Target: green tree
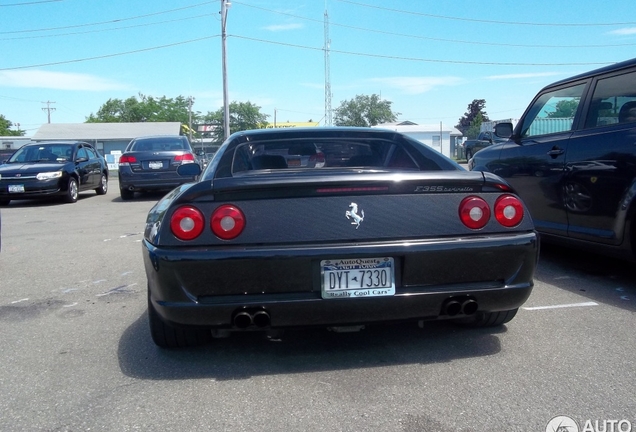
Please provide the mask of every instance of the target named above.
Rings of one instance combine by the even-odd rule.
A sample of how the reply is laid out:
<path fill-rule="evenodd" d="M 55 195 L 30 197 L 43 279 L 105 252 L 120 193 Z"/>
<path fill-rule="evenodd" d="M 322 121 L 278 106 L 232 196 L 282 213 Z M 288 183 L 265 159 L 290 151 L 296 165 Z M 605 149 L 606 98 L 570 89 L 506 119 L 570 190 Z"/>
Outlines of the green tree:
<path fill-rule="evenodd" d="M 140 93 L 137 97 L 130 97 L 124 100 L 118 99 L 110 99 L 100 107 L 96 114 L 91 113 L 86 120 L 87 123 L 140 122 L 179 122 L 183 124 L 189 124 L 189 103 L 188 98 L 181 96 L 174 98 L 168 98 L 164 96 L 157 98 L 151 96 L 147 96 Z M 198 112 L 192 112 L 192 121 L 196 122 L 200 115 Z"/>
<path fill-rule="evenodd" d="M 577 109 L 579 103 L 579 99 L 572 99 L 570 100 L 562 100 L 558 102 L 555 107 L 555 111 L 547 114 L 547 118 L 573 118 Z"/>
<path fill-rule="evenodd" d="M 481 112 L 478 112 L 469 128 L 466 131 L 464 135 L 469 139 L 475 139 L 479 135 L 483 121 L 484 121 Z"/>
<path fill-rule="evenodd" d="M 0 136 L 25 136 L 25 131 L 18 128 L 17 130 L 12 130 L 13 123 L 4 117 L 4 115 L 0 114 Z"/>
<path fill-rule="evenodd" d="M 466 113 L 459 119 L 458 123 L 455 127 L 465 136 L 471 139 L 475 138 L 479 133 L 479 128 L 483 122 L 490 121 L 485 110 L 486 101 L 483 99 L 475 99 L 468 105 Z M 476 134 L 475 131 L 475 125 L 476 129 Z"/>
<path fill-rule="evenodd" d="M 398 113 L 392 111 L 391 106 L 392 102 L 386 100 L 382 100 L 376 93 L 371 95 L 357 95 L 354 99 L 342 101 L 339 107 L 335 109 L 334 124 L 338 126 L 351 126 L 368 127 L 383 123 L 393 122 L 397 120 Z"/>
<path fill-rule="evenodd" d="M 230 132 L 232 133 L 244 130 L 258 129 L 267 125 L 267 115 L 260 112 L 261 107 L 249 102 L 238 102 L 234 101 L 229 104 L 230 124 Z M 224 109 L 221 108 L 216 111 L 208 113 L 202 117 L 203 123 L 214 126 L 214 130 L 209 134 L 218 142 L 224 141 Z"/>

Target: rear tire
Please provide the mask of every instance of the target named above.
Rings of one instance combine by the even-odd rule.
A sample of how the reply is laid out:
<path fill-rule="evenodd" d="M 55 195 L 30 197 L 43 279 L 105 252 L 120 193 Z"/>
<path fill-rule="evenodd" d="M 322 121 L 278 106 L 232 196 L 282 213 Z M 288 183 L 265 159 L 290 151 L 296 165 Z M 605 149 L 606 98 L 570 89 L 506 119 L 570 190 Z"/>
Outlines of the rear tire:
<path fill-rule="evenodd" d="M 203 345 L 210 343 L 212 339 L 212 335 L 210 330 L 179 328 L 173 327 L 163 322 L 153 305 L 149 294 L 148 297 L 148 315 L 151 337 L 156 345 L 162 348 L 178 348 L 191 347 Z"/>
<path fill-rule="evenodd" d="M 509 322 L 514 318 L 518 311 L 518 307 L 517 309 L 497 312 L 478 312 L 472 317 L 457 320 L 457 323 L 464 326 L 479 328 L 500 326 Z"/>
<path fill-rule="evenodd" d="M 68 203 L 73 203 L 77 202 L 78 196 L 78 185 L 77 180 L 73 177 L 71 177 L 68 182 L 66 194 L 64 198 L 65 202 Z"/>
<path fill-rule="evenodd" d="M 101 177 L 100 181 L 100 185 L 99 187 L 95 189 L 97 195 L 104 195 L 107 193 L 108 189 L 108 179 L 105 174 L 102 174 Z"/>
<path fill-rule="evenodd" d="M 8 206 L 10 201 L 11 200 L 0 200 L 0 207 Z"/>
<path fill-rule="evenodd" d="M 472 158 L 473 154 L 472 150 L 466 150 L 466 160 L 470 160 Z"/>
<path fill-rule="evenodd" d="M 120 189 L 120 195 L 122 200 L 131 200 L 134 196 L 134 191 L 131 191 L 127 189 Z"/>

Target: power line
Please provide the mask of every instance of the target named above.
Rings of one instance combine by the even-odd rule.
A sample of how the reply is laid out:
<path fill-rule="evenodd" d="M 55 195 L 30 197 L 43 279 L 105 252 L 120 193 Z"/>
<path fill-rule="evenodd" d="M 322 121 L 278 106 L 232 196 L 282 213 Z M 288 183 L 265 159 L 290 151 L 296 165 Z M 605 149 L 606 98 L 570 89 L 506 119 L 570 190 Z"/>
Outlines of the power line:
<path fill-rule="evenodd" d="M 457 17 L 431 14 L 397 9 L 383 7 L 361 3 L 349 0 L 335 0 L 345 3 L 353 4 L 359 6 L 406 14 L 428 17 L 441 19 L 463 21 L 484 23 L 491 24 L 519 25 L 530 26 L 551 26 L 562 27 L 566 26 L 571 27 L 582 27 L 605 26 L 613 26 L 634 25 L 636 22 L 625 22 L 603 23 L 548 23 L 530 22 L 502 21 Z"/>
<path fill-rule="evenodd" d="M 40 29 L 20 30 L 1 32 L 0 34 L 9 34 L 24 33 L 48 31 L 59 30 L 92 26 L 116 23 L 124 21 L 128 21 L 143 18 L 170 13 L 182 10 L 189 9 L 206 5 L 213 3 L 213 1 L 208 1 L 206 2 L 174 9 L 151 13 L 147 14 L 124 18 L 106 21 L 92 23 L 80 24 L 68 26 L 45 28 Z"/>
<path fill-rule="evenodd" d="M 597 44 L 581 45 L 548 45 L 526 44 L 486 42 L 472 41 L 456 39 L 441 38 L 401 33 L 391 32 L 337 23 L 330 21 L 330 26 L 339 27 L 392 36 L 396 36 L 424 40 L 473 45 L 497 46 L 508 47 L 531 48 L 560 48 L 567 49 L 580 48 L 584 49 L 589 48 L 602 48 L 628 46 L 634 46 L 636 43 Z M 318 23 L 324 23 L 320 20 L 265 8 L 234 0 L 234 3 L 244 6 L 290 17 Z"/>
<path fill-rule="evenodd" d="M 221 35 L 216 35 L 212 36 L 208 36 L 190 40 L 169 44 L 124 52 L 84 58 L 55 62 L 38 64 L 4 68 L 0 68 L 0 71 L 16 70 L 33 68 L 80 62 L 108 58 L 149 51 L 161 49 L 206 40 L 218 37 Z"/>
<path fill-rule="evenodd" d="M 194 16 L 161 21 L 157 22 L 119 27 L 104 29 L 100 29 L 57 34 L 30 36 L 23 36 L 7 38 L 0 38 L 0 40 L 15 40 L 34 39 L 56 37 L 73 35 L 104 32 L 143 27 L 147 27 L 160 24 L 164 24 L 195 19 L 212 16 L 217 14 L 209 13 L 211 14 L 202 14 Z"/>
<path fill-rule="evenodd" d="M 615 63 L 615 61 L 605 62 L 582 62 L 560 63 L 528 63 L 506 62 L 476 61 L 450 60 L 434 59 L 407 57 L 375 54 L 336 50 L 331 49 L 330 52 L 335 53 L 376 58 L 411 61 L 435 63 L 462 64 L 480 65 L 515 66 L 578 66 L 601 65 L 607 65 Z M 231 35 L 231 37 L 265 43 L 317 51 L 323 51 L 323 48 L 310 47 L 288 43 L 278 42 L 260 39 L 237 35 Z"/>
<path fill-rule="evenodd" d="M 434 63 L 507 66 L 582 66 L 605 65 L 615 63 L 615 61 L 597 62 L 543 63 L 494 62 L 490 61 L 474 61 L 452 60 L 434 59 L 385 55 L 337 50 L 330 49 L 330 53 L 334 53 L 375 58 Z M 98 56 L 55 62 L 28 65 L 4 68 L 0 68 L 0 71 L 17 70 L 73 63 L 107 58 L 161 49 L 210 39 L 220 37 L 220 35 L 215 35 L 163 45 L 135 50 Z M 238 35 L 227 35 L 230 37 L 264 43 L 316 51 L 324 51 L 324 48 L 319 48 L 267 40 Z"/>
<path fill-rule="evenodd" d="M 62 0 L 42 0 L 38 1 L 34 1 L 21 3 L 16 3 L 10 4 L 0 5 L 0 7 L 17 6 L 23 6 L 28 5 L 46 3 L 57 2 L 64 1 Z"/>

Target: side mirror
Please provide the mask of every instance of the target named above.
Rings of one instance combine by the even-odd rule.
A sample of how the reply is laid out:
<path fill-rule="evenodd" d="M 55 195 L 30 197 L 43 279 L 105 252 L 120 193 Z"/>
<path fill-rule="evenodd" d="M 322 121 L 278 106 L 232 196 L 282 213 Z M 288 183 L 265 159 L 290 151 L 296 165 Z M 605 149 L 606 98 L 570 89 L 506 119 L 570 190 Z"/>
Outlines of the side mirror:
<path fill-rule="evenodd" d="M 184 176 L 188 177 L 197 176 L 202 172 L 201 167 L 198 163 L 186 163 L 188 164 L 179 165 L 181 166 L 177 167 L 177 172 L 180 176 Z"/>
<path fill-rule="evenodd" d="M 512 123 L 508 122 L 502 122 L 495 125 L 494 132 L 494 133 L 497 137 L 504 138 L 509 138 L 512 136 L 513 132 L 513 127 Z"/>

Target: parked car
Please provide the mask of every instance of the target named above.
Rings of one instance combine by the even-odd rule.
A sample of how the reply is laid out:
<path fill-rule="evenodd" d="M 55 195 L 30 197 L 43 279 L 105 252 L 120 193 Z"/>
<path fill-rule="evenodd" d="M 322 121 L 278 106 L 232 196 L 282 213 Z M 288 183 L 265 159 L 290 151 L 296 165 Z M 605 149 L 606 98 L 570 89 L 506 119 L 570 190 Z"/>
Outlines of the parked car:
<path fill-rule="evenodd" d="M 636 115 L 636 58 L 556 82 L 542 89 L 531 103 L 513 131 L 511 124 L 497 124 L 496 133 L 501 136 L 510 136 L 510 140 L 487 148 L 474 155 L 468 166 L 471 170 L 492 172 L 506 179 L 518 192 L 528 206 L 542 239 L 601 252 L 633 261 L 636 257 L 636 116 L 632 116 L 632 110 Z"/>
<path fill-rule="evenodd" d="M 496 326 L 509 322 L 531 293 L 538 254 L 538 237 L 524 204 L 508 184 L 495 175 L 466 171 L 453 161 L 412 138 L 385 129 L 343 128 L 279 129 L 237 132 L 228 138 L 203 174 L 197 164 L 180 165 L 176 172 L 188 179 L 201 174 L 198 182 L 181 185 L 162 198 L 148 213 L 143 242 L 143 255 L 148 285 L 148 315 L 152 339 L 160 347 L 179 347 L 199 344 L 234 331 L 278 331 L 289 327 L 321 326 L 337 330 L 357 330 L 368 324 L 391 321 L 456 320 L 472 326 Z M 325 165 L 319 169 L 309 165 L 288 164 L 281 145 L 291 148 L 312 144 L 325 155 Z"/>
<path fill-rule="evenodd" d="M 139 137 L 131 140 L 124 152 L 120 157 L 118 174 L 119 178 L 120 195 L 123 200 L 133 199 L 135 192 L 141 192 L 170 190 L 184 183 L 194 181 L 196 176 L 185 177 L 177 174 L 177 167 L 184 164 L 194 163 L 198 161 L 186 136 L 155 136 Z"/>
<path fill-rule="evenodd" d="M 489 131 L 483 131 L 478 135 L 476 139 L 471 139 L 467 140 L 462 144 L 464 147 L 466 158 L 467 160 L 471 159 L 474 154 L 478 151 L 482 149 L 497 143 L 503 142 L 507 140 L 507 138 L 501 138 L 496 136 L 493 132 Z"/>
<path fill-rule="evenodd" d="M 109 170 L 105 159 L 89 144 L 84 142 L 54 141 L 56 142 L 33 143 L 25 145 L 16 151 L 11 156 L 4 164 L 0 165 L 0 205 L 8 205 L 11 200 L 45 198 L 60 196 L 68 203 L 73 203 L 77 201 L 79 192 L 90 190 L 94 190 L 100 195 L 106 194 L 108 189 Z"/>

